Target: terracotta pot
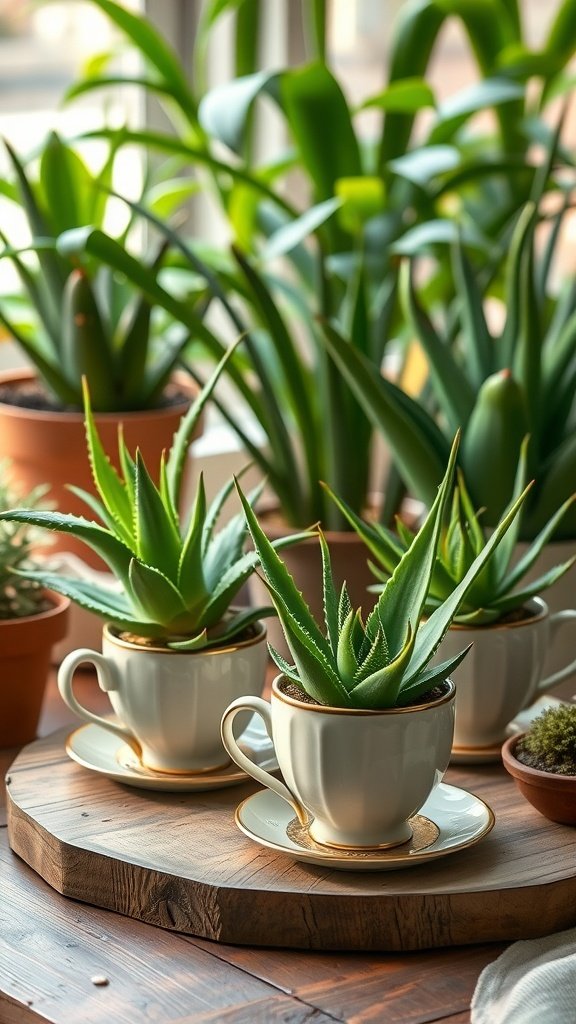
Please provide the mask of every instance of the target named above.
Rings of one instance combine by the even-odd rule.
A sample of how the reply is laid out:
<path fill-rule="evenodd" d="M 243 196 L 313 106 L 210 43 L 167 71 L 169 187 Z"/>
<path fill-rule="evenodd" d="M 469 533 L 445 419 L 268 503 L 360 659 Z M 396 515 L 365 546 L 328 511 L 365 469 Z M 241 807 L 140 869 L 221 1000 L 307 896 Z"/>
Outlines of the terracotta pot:
<path fill-rule="evenodd" d="M 330 549 L 332 567 L 337 593 L 345 579 L 352 606 L 369 611 L 377 597 L 367 592 L 367 587 L 376 581 L 367 564 L 368 552 L 363 542 L 354 531 L 327 531 L 325 535 Z M 296 545 L 283 549 L 280 554 L 319 624 L 323 624 L 322 569 L 320 545 L 317 538 L 312 538 Z M 260 524 L 271 541 L 295 531 L 279 519 L 278 513 L 265 512 L 259 515 Z M 266 620 L 268 625 L 268 637 L 270 644 L 286 657 L 290 657 L 278 619 L 271 618 Z M 271 605 L 268 591 L 257 575 L 250 578 L 250 590 L 252 605 Z"/>
<path fill-rule="evenodd" d="M 43 700 L 45 687 L 50 667 L 51 647 L 66 635 L 70 601 L 58 594 L 50 593 L 49 598 L 53 606 L 48 610 L 33 616 L 0 621 L 0 748 L 22 746 L 35 738 Z"/>
<path fill-rule="evenodd" d="M 87 491 L 94 492 L 87 454 L 82 412 L 54 412 L 24 408 L 0 402 L 0 458 L 11 459 L 15 483 L 25 493 L 37 486 L 48 483 L 51 487 L 46 499 L 56 503 L 61 511 L 85 516 L 90 514 L 86 505 L 65 487 L 69 483 Z M 169 447 L 180 420 L 196 391 L 196 386 L 186 375 L 176 375 L 173 379 L 178 388 L 189 394 L 191 398 L 163 408 L 138 412 L 97 414 L 95 419 L 104 448 L 117 466 L 117 426 L 122 421 L 126 443 L 131 451 L 139 447 L 152 474 L 159 465 L 162 451 Z M 48 553 L 70 551 L 94 567 L 104 569 L 103 563 L 87 546 L 71 537 L 52 533 L 54 542 L 46 549 Z M 32 370 L 19 369 L 0 372 L 0 383 L 28 381 L 35 376 Z"/>
<path fill-rule="evenodd" d="M 524 764 L 515 757 L 515 747 L 524 734 L 518 734 L 509 738 L 502 747 L 502 760 L 507 771 L 514 779 L 521 793 L 543 816 L 558 823 L 576 826 L 576 775 L 561 775 L 536 769 Z"/>

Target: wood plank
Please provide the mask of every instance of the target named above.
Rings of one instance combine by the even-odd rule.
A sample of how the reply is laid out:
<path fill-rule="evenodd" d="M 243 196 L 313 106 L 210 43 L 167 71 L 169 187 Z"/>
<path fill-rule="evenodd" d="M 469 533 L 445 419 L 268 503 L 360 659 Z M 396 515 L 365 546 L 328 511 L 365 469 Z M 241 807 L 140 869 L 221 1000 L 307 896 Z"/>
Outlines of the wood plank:
<path fill-rule="evenodd" d="M 0 869 L 2 880 L 2 901 L 0 909 L 0 990 L 15 1022 L 41 1020 L 70 1024 L 131 1024 L 153 1020 L 168 1024 L 193 1020 L 268 1020 L 323 1023 L 332 1019 L 264 982 L 168 932 L 59 897 L 29 869 L 11 855 L 4 840 L 0 842 Z M 101 975 L 110 980 L 106 986 L 96 986 L 91 979 Z M 26 908 L 22 894 L 26 887 L 28 900 Z M 12 1011 L 17 1006 L 21 1016 Z"/>
<path fill-rule="evenodd" d="M 403 950 L 538 936 L 576 924 L 576 831 L 546 821 L 524 801 L 501 766 L 450 771 L 450 780 L 481 792 L 497 813 L 496 829 L 479 846 L 411 870 L 380 873 L 344 873 L 296 863 L 243 837 L 233 825 L 233 812 L 238 802 L 255 789 L 254 784 L 206 793 L 163 793 L 129 789 L 79 767 L 64 754 L 62 733 L 28 746 L 10 768 L 9 831 L 13 849 L 60 892 L 161 926 L 221 942 L 326 949 Z"/>
<path fill-rule="evenodd" d="M 469 1013 L 470 1002 L 480 971 L 496 958 L 505 946 L 498 944 L 401 954 L 329 954 L 295 951 L 255 950 L 209 943 L 204 940 L 189 938 L 190 943 L 213 950 L 214 954 L 285 991 L 338 1018 L 349 1020 L 380 1020 L 408 1024 L 421 1024 Z M 377 1006 L 381 1007 L 381 1017 L 371 1016 Z"/>

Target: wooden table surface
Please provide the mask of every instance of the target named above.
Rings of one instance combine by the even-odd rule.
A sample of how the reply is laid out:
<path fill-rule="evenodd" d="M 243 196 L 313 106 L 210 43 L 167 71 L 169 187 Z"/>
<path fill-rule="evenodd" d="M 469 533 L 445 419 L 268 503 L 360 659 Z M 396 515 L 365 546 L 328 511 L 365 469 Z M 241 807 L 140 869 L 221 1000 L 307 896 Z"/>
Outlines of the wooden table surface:
<path fill-rule="evenodd" d="M 480 971 L 505 948 L 501 943 L 398 954 L 321 953 L 227 946 L 170 932 L 60 896 L 10 851 L 7 838 L 3 786 L 0 808 L 0 1024 L 47 1021 L 59 1024 L 241 1024 L 327 1024 L 336 1022 L 421 1024 L 436 1021 L 464 1024 L 470 1021 L 469 1004 Z M 72 721 L 51 680 L 40 730 L 42 736 Z M 17 751 L 0 751 L 2 777 Z M 96 687 L 88 675 L 78 689 L 85 685 L 92 693 Z M 91 705 L 102 710 L 101 699 Z"/>

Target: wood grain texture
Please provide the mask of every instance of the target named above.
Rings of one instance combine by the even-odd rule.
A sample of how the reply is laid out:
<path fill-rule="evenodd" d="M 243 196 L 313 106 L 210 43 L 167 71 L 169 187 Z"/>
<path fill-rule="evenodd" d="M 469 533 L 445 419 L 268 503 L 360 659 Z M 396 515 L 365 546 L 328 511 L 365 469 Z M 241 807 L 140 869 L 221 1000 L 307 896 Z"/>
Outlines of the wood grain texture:
<path fill-rule="evenodd" d="M 491 804 L 497 816 L 494 831 L 475 848 L 410 870 L 377 874 L 332 872 L 316 866 L 302 865 L 253 843 L 238 832 L 233 823 L 234 807 L 255 788 L 251 783 L 234 789 L 195 794 L 170 794 L 131 790 L 87 771 L 69 760 L 63 749 L 64 732 L 27 746 L 11 767 L 8 795 L 10 841 L 14 850 L 60 893 L 154 924 L 220 942 L 318 949 L 403 950 L 531 937 L 570 927 L 576 923 L 576 830 L 548 822 L 525 803 L 502 768 L 496 766 L 450 771 L 447 781 L 475 791 Z"/>

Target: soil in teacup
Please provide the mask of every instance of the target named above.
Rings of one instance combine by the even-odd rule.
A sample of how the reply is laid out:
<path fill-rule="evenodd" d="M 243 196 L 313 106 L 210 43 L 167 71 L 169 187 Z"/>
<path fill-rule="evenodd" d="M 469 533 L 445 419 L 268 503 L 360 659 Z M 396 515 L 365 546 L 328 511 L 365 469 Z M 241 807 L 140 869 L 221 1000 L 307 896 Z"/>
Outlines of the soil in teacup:
<path fill-rule="evenodd" d="M 280 688 L 281 692 L 295 700 L 308 704 L 322 706 L 321 702 L 317 701 L 292 680 L 283 680 L 280 684 Z M 416 707 L 422 704 L 426 704 L 431 703 L 446 695 L 446 687 L 442 685 L 437 685 L 433 689 L 402 706 L 405 707 Z"/>
<path fill-rule="evenodd" d="M 174 649 L 170 647 L 166 637 L 146 637 L 126 631 L 122 631 L 118 630 L 115 634 L 120 640 L 131 645 L 147 649 L 162 650 L 169 652 L 174 653 Z M 255 625 L 247 626 L 240 634 L 223 642 L 223 647 L 230 648 L 235 646 L 240 643 L 244 644 L 254 640 L 259 636 L 259 632 Z M 171 644 L 176 641 L 189 639 L 185 636 L 177 636 L 175 635 L 170 637 Z M 201 648 L 198 653 L 203 653 Z"/>

